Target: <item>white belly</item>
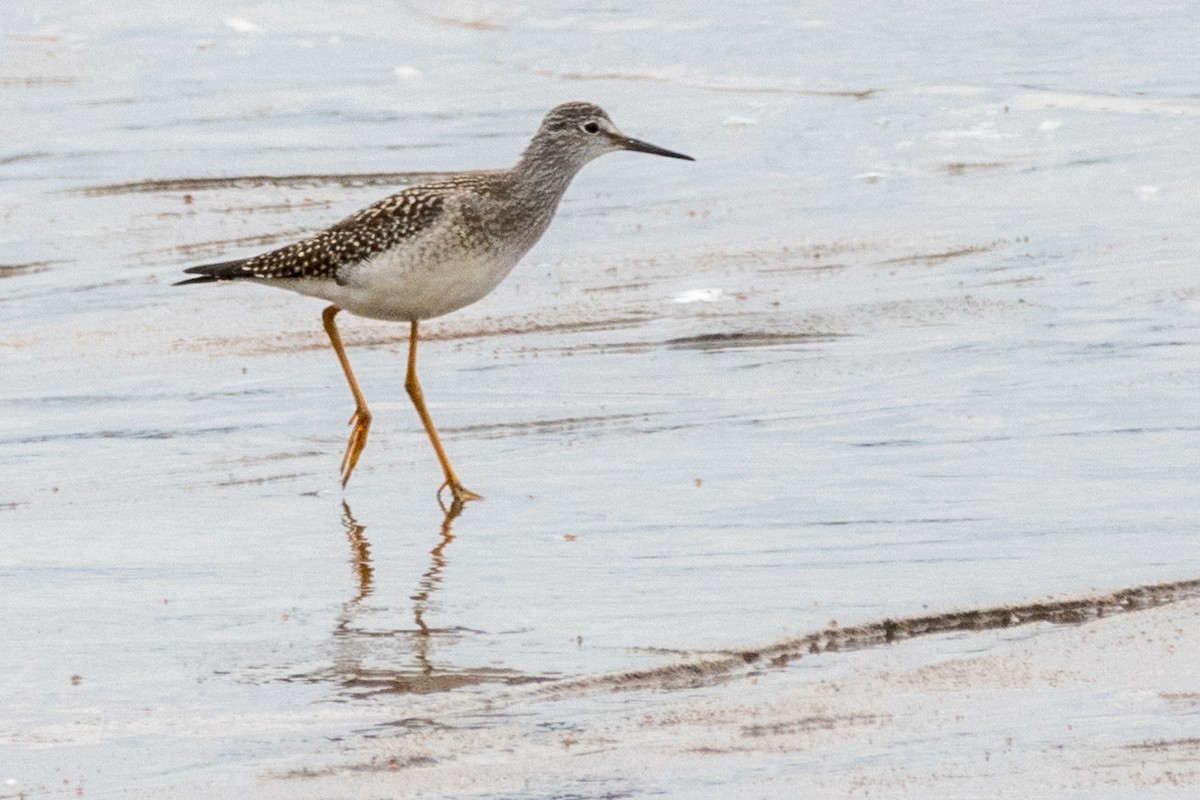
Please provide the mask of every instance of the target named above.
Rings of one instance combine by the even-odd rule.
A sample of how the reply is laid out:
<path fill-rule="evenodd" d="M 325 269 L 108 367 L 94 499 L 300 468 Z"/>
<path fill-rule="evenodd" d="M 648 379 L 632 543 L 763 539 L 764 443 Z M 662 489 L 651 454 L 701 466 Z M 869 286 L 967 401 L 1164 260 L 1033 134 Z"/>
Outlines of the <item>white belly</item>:
<path fill-rule="evenodd" d="M 548 205 L 538 214 L 518 220 L 520 227 L 498 234 L 473 223 L 496 212 L 476 199 L 459 198 L 448 204 L 440 222 L 388 250 L 339 270 L 336 281 L 332 279 L 287 281 L 286 288 L 326 300 L 358 316 L 393 321 L 423 320 L 443 315 L 478 301 L 494 289 L 538 239 L 548 225 L 555 207 Z M 283 281 L 269 281 L 278 285 Z"/>
<path fill-rule="evenodd" d="M 478 301 L 492 291 L 512 270 L 519 258 L 501 258 L 494 254 L 465 253 L 453 260 L 421 259 L 417 262 L 393 251 L 372 258 L 354 270 L 347 285 L 336 287 L 338 295 L 327 298 L 354 314 L 366 317 L 389 320 L 427 319 L 443 315 Z"/>
<path fill-rule="evenodd" d="M 390 321 L 406 321 L 427 319 L 443 315 L 478 301 L 492 291 L 511 271 L 522 254 L 465 251 L 451 258 L 415 243 L 379 254 L 346 271 L 342 286 L 332 280 L 309 280 L 289 281 L 286 287 L 300 293 L 325 299 L 343 309 L 359 316 Z"/>

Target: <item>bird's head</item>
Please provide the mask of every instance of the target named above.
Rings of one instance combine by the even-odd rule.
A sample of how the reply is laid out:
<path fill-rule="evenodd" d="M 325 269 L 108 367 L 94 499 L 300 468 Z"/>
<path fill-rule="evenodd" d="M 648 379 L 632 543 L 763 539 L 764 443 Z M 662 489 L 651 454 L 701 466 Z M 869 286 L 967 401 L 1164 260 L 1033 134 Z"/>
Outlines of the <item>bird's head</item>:
<path fill-rule="evenodd" d="M 613 123 L 605 111 L 592 103 L 573 102 L 557 106 L 548 113 L 534 139 L 534 144 L 567 156 L 579 166 L 607 153 L 623 150 L 646 153 L 685 160 L 694 160 L 689 156 L 659 147 L 623 134 Z"/>

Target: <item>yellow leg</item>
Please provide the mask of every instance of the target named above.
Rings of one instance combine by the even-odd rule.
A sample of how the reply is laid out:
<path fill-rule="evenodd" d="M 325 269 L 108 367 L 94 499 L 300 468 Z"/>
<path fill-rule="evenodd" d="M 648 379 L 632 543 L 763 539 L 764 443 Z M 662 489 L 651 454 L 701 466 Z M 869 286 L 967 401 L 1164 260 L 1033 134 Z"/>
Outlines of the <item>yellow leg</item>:
<path fill-rule="evenodd" d="M 409 356 L 405 387 L 415 407 L 443 469 L 445 480 L 438 490 L 440 495 L 442 489 L 449 488 L 457 504 L 470 500 L 482 499 L 482 496 L 468 490 L 459 481 L 443 448 L 433 422 L 426 408 L 422 391 L 416 374 L 416 358 L 418 342 L 418 320 L 412 320 L 411 327 Z"/>
<path fill-rule="evenodd" d="M 356 404 L 356 408 L 349 421 L 351 431 L 341 466 L 342 486 L 346 485 L 352 472 L 365 445 L 372 416 L 355 379 L 335 324 L 334 318 L 341 309 L 337 306 L 331 305 L 324 310 L 322 316 L 324 328 L 336 353 L 343 370 Z"/>

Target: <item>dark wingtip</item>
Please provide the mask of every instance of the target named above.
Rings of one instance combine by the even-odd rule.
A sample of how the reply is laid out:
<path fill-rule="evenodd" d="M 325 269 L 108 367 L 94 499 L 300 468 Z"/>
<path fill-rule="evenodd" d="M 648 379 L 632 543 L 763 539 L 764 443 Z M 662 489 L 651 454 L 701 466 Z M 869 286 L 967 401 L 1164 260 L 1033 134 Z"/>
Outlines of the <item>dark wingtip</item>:
<path fill-rule="evenodd" d="M 183 270 L 185 274 L 199 275 L 200 277 L 181 280 L 171 284 L 176 286 L 181 285 L 216 282 L 234 279 L 238 277 L 246 277 L 241 268 L 245 260 L 238 260 L 190 267 Z"/>
<path fill-rule="evenodd" d="M 171 284 L 173 286 L 177 286 L 202 283 L 219 282 L 217 277 L 210 275 L 205 275 L 203 276 L 177 281 Z M 186 272 L 190 270 L 185 270 Z"/>

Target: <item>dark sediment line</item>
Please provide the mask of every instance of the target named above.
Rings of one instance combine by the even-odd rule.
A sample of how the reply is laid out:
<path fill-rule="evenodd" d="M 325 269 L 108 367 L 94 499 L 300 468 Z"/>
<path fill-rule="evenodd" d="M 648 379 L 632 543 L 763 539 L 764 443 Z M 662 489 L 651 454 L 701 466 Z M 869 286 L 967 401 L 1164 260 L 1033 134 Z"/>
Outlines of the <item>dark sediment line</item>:
<path fill-rule="evenodd" d="M 715 655 L 649 669 L 563 680 L 546 687 L 543 691 L 556 694 L 604 690 L 679 689 L 713 684 L 740 670 L 765 666 L 781 667 L 805 655 L 865 649 L 923 636 L 968 631 L 985 631 L 1043 622 L 1060 625 L 1078 625 L 1114 615 L 1162 606 L 1200 596 L 1200 578 L 1132 587 L 1099 595 L 906 618 L 887 619 L 843 628 L 834 626 L 798 637 L 786 639 L 761 648 L 721 652 Z"/>

